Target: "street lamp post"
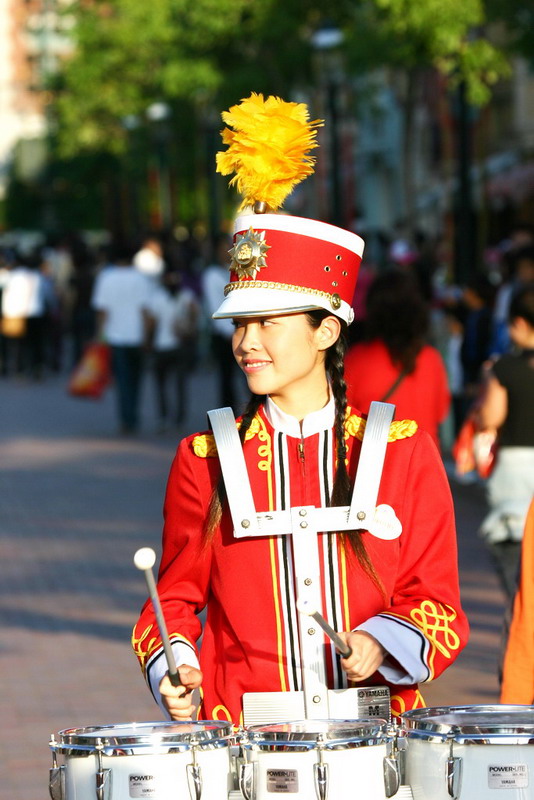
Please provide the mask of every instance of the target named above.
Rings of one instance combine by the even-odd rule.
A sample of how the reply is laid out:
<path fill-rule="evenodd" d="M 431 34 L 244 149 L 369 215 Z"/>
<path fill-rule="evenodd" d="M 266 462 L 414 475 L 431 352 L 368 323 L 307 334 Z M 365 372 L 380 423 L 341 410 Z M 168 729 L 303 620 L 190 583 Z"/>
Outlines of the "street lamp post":
<path fill-rule="evenodd" d="M 156 160 L 157 192 L 157 203 L 158 211 L 157 218 L 158 226 L 168 231 L 172 225 L 173 210 L 171 176 L 169 158 L 169 139 L 170 135 L 168 121 L 171 115 L 171 109 L 169 105 L 163 102 L 155 102 L 146 109 L 146 117 L 152 124 L 153 135 L 155 144 Z"/>
<path fill-rule="evenodd" d="M 454 203 L 454 276 L 456 283 L 465 284 L 471 275 L 476 271 L 477 251 L 476 221 L 474 209 L 472 171 L 473 159 L 472 144 L 473 128 L 472 109 L 467 101 L 465 81 L 461 81 L 457 88 L 454 100 L 455 115 L 457 170 Z"/>
<path fill-rule="evenodd" d="M 319 58 L 320 79 L 324 82 L 324 88 L 326 99 L 325 107 L 328 118 L 330 136 L 329 145 L 330 175 L 330 183 L 329 222 L 341 226 L 344 222 L 344 210 L 341 173 L 342 165 L 341 161 L 340 110 L 342 76 L 339 49 L 344 40 L 343 32 L 331 24 L 326 24 L 314 32 L 311 38 L 311 43 Z"/>

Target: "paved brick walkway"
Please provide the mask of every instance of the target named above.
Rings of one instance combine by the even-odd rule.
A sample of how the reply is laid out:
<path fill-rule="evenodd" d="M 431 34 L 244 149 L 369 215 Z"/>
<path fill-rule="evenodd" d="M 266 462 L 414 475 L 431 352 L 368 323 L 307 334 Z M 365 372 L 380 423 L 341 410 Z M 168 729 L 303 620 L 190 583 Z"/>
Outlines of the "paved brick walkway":
<path fill-rule="evenodd" d="M 65 394 L 64 379 L 50 378 L 40 384 L 0 382 L 0 655 L 2 682 L 0 698 L 1 738 L 0 800 L 45 800 L 48 796 L 49 736 L 64 728 L 157 719 L 158 711 L 148 694 L 129 645 L 130 631 L 146 593 L 142 575 L 133 567 L 132 557 L 138 547 L 149 544 L 159 552 L 162 500 L 168 469 L 180 432 L 155 435 L 150 393 L 146 390 L 143 432 L 134 439 L 116 437 L 113 394 L 98 402 L 74 400 Z M 473 627 L 471 643 L 454 667 L 424 693 L 430 705 L 496 702 L 497 698 L 496 659 L 503 602 L 488 560 L 474 534 L 483 509 L 480 487 L 454 485 L 460 540 L 463 594 Z M 202 370 L 192 380 L 193 409 L 183 430 L 191 431 L 205 426 L 205 410 L 217 404 L 211 373 Z"/>

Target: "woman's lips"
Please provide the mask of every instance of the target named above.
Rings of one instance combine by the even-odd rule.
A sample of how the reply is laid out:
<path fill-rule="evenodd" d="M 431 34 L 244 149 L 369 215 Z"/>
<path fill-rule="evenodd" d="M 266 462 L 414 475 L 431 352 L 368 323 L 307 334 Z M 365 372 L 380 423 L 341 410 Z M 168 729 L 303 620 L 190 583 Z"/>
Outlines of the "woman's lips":
<path fill-rule="evenodd" d="M 249 360 L 245 360 L 241 363 L 243 363 L 243 368 L 245 372 L 254 372 L 259 371 L 264 368 L 270 365 L 271 363 L 270 361 L 260 360 L 255 360 L 253 361 Z"/>

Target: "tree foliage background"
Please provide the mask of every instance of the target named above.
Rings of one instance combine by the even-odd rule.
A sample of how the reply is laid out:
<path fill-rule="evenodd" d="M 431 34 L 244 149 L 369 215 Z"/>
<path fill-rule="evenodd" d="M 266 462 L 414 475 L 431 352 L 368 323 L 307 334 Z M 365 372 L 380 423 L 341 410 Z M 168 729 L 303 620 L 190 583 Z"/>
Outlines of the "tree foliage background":
<path fill-rule="evenodd" d="M 186 223 L 206 211 L 201 197 L 207 180 L 206 149 L 214 149 L 207 139 L 219 125 L 219 111 L 255 91 L 290 97 L 308 90 L 316 81 L 312 35 L 325 21 L 343 31 L 345 64 L 348 75 L 361 75 L 379 67 L 392 67 L 414 77 L 418 70 L 433 67 L 446 76 L 452 86 L 464 81 L 471 102 L 485 105 L 490 99 L 492 86 L 507 74 L 509 59 L 514 51 L 532 53 L 534 15 L 518 0 L 340 0 L 330 5 L 327 21 L 322 0 L 130 0 L 76 0 L 63 11 L 71 18 L 74 53 L 50 79 L 53 159 L 59 170 L 83 178 L 85 157 L 94 182 L 109 183 L 111 175 L 140 182 L 154 133 L 145 117 L 151 104 L 164 101 L 170 110 L 169 152 L 181 190 L 180 211 Z M 497 30 L 499 46 L 490 34 Z"/>

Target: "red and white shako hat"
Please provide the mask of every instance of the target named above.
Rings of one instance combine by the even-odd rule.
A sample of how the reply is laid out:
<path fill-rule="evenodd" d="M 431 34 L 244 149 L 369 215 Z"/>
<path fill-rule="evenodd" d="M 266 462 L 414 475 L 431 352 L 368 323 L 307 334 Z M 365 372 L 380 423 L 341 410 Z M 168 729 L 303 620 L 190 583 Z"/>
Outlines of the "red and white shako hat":
<path fill-rule="evenodd" d="M 213 318 L 257 316 L 273 313 L 289 313 L 324 308 L 350 324 L 354 315 L 351 305 L 364 246 L 364 242 L 359 236 L 332 225 L 305 218 L 270 213 L 244 215 L 237 218 L 235 224 L 234 246 L 231 251 L 230 282 L 225 289 L 225 298 Z"/>
<path fill-rule="evenodd" d="M 244 198 L 242 207 L 249 212 L 236 217 L 234 228 L 234 245 L 230 253 L 230 282 L 225 288 L 225 298 L 213 318 L 246 317 L 300 312 L 323 308 L 350 324 L 353 318 L 352 301 L 365 242 L 356 234 L 320 221 L 270 212 L 278 207 L 296 184 L 313 171 L 313 160 L 306 151 L 316 146 L 315 138 L 318 121 L 309 124 L 307 107 L 303 104 L 287 103 L 277 98 L 254 95 L 223 114 L 223 119 L 236 130 L 223 130 L 223 140 L 230 148 L 217 155 L 218 170 L 224 174 L 236 173 L 232 179 Z"/>

